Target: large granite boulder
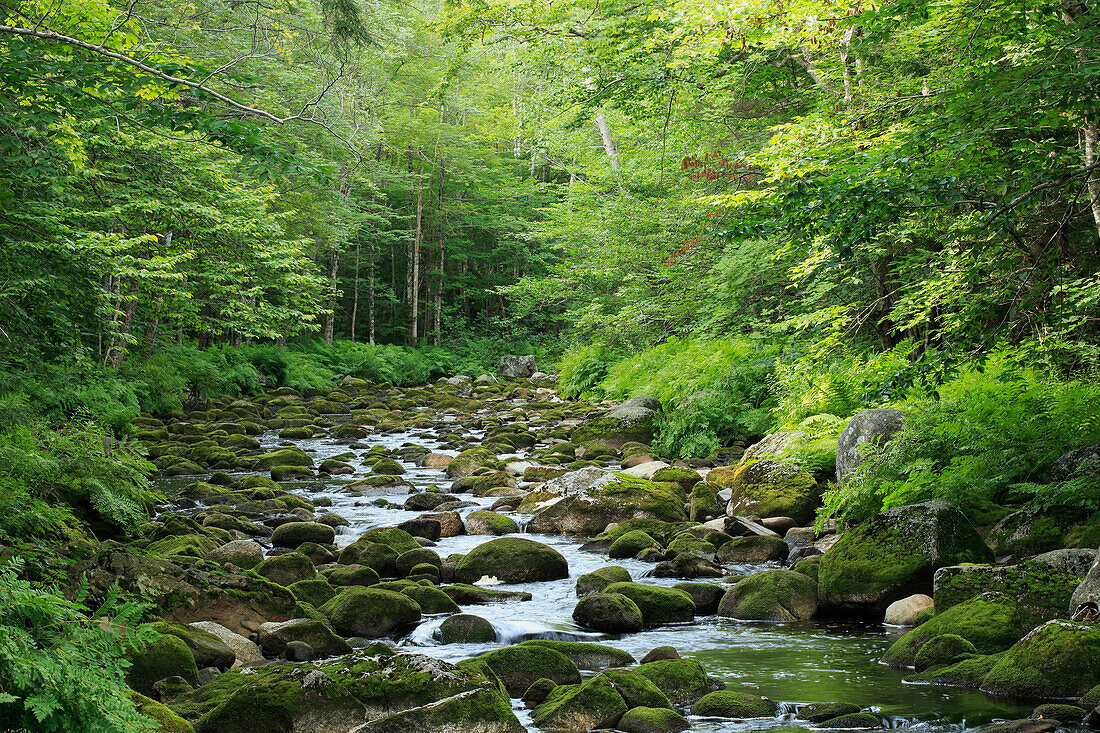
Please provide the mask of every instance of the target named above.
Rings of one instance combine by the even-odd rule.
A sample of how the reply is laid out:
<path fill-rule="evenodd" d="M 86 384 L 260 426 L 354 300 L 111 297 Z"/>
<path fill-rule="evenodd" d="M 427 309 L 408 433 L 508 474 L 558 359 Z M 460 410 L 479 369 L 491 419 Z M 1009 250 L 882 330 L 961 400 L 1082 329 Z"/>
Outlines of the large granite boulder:
<path fill-rule="evenodd" d="M 581 443 L 593 440 L 603 440 L 619 445 L 634 441 L 647 444 L 652 441 L 656 433 L 657 422 L 662 413 L 660 400 L 650 396 L 637 396 L 619 405 L 577 427 L 571 437 L 574 442 Z"/>
<path fill-rule="evenodd" d="M 838 449 L 836 462 L 837 478 L 839 482 L 845 481 L 855 469 L 859 462 L 859 448 L 866 443 L 881 445 L 888 441 L 901 430 L 904 424 L 905 414 L 899 410 L 889 409 L 869 409 L 856 414 L 841 433 L 838 440 Z"/>
<path fill-rule="evenodd" d="M 793 464 L 770 460 L 760 460 L 738 465 L 728 481 L 718 487 L 730 489 L 730 498 L 726 508 L 728 516 L 792 517 L 798 525 L 806 525 L 813 521 L 820 499 L 820 487 L 811 475 Z"/>
<path fill-rule="evenodd" d="M 621 473 L 611 473 L 591 466 L 549 481 L 541 487 L 539 494 L 548 498 L 531 507 L 521 503 L 520 510 L 533 508 L 534 515 L 528 525 L 528 531 L 551 534 L 563 534 L 598 535 L 611 523 L 619 523 L 634 519 L 655 519 L 670 522 L 686 521 L 684 490 L 678 483 L 651 481 Z"/>
<path fill-rule="evenodd" d="M 455 566 L 455 579 L 461 582 L 474 583 L 484 576 L 493 577 L 508 584 L 556 580 L 569 577 L 568 564 L 563 555 L 548 545 L 525 538 L 515 537 L 503 537 L 481 544 L 465 555 Z"/>
<path fill-rule="evenodd" d="M 502 355 L 499 360 L 497 371 L 500 376 L 508 379 L 529 378 L 537 371 L 536 362 L 534 355 Z"/>
<path fill-rule="evenodd" d="M 833 610 L 864 613 L 879 619 L 889 604 L 914 593 L 931 593 L 935 571 L 942 567 L 967 563 L 987 563 L 992 561 L 993 555 L 969 520 L 955 508 L 943 502 L 925 502 L 882 512 L 846 531 L 820 561 L 819 580 L 824 602 Z"/>

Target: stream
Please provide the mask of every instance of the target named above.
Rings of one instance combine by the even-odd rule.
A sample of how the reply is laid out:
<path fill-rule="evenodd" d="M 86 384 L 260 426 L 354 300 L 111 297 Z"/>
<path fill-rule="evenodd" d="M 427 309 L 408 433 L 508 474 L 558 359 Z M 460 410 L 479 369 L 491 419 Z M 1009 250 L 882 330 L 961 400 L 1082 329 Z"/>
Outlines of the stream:
<path fill-rule="evenodd" d="M 557 549 L 569 562 L 570 579 L 500 587 L 531 592 L 533 600 L 463 607 L 463 611 L 487 618 L 497 630 L 496 643 L 440 644 L 432 635 L 445 617 L 429 616 L 410 633 L 396 641 L 399 647 L 455 662 L 489 650 L 535 638 L 600 642 L 623 649 L 639 659 L 656 646 L 671 645 L 684 657 L 697 659 L 711 676 L 725 681 L 734 689 L 754 690 L 783 704 L 780 717 L 735 721 L 688 717 L 695 732 L 722 733 L 756 730 L 795 731 L 821 730 L 794 718 L 799 703 L 848 702 L 879 711 L 890 727 L 931 731 L 961 731 L 997 720 L 1027 717 L 1033 707 L 997 700 L 971 689 L 904 683 L 903 673 L 878 662 L 885 649 L 907 630 L 876 624 L 806 622 L 794 624 L 748 623 L 713 616 L 699 617 L 691 624 L 658 627 L 618 638 L 583 630 L 572 621 L 577 576 L 614 563 L 627 568 L 637 582 L 672 586 L 682 579 L 648 577 L 654 565 L 633 559 L 610 561 L 605 554 L 580 550 L 583 538 L 570 536 L 526 535 Z M 287 482 L 283 485 L 308 500 L 331 499 L 330 510 L 349 520 L 352 526 L 337 528 L 336 545 L 344 547 L 370 528 L 395 525 L 422 513 L 399 508 L 409 494 L 359 496 L 339 490 L 354 477 L 322 478 L 306 482 Z M 458 453 L 441 446 L 432 427 L 388 434 L 376 434 L 357 442 L 356 455 L 367 453 L 363 448 L 380 445 L 392 450 L 413 444 L 451 455 Z M 259 438 L 265 452 L 293 442 L 311 454 L 316 462 L 349 452 L 348 441 L 326 437 L 288 441 L 269 431 Z M 398 458 L 407 472 L 403 477 L 421 491 L 433 484 L 446 491 L 451 482 L 442 470 L 419 467 Z M 434 548 L 442 558 L 454 553 L 465 553 L 493 537 L 486 535 L 462 535 L 440 539 Z M 459 511 L 464 515 L 477 509 L 488 509 L 497 499 L 461 496 L 473 505 Z M 521 701 L 512 700 L 518 717 L 529 729 L 535 730 Z M 767 569 L 764 565 L 729 566 L 729 571 L 749 574 Z M 195 479 L 182 477 L 160 481 L 166 491 Z M 348 461 L 356 468 L 355 478 L 370 471 L 358 457 Z M 501 511 L 515 519 L 522 528 L 528 518 Z M 523 457 L 527 450 L 508 455 Z"/>

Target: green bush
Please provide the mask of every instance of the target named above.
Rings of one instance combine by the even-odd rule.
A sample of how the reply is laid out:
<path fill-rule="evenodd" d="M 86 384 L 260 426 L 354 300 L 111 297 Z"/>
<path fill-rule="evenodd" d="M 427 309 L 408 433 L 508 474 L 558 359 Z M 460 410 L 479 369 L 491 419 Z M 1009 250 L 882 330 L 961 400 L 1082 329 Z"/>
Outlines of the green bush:
<path fill-rule="evenodd" d="M 1013 351 L 997 351 L 984 363 L 966 367 L 953 379 L 940 386 L 937 393 L 915 392 L 909 399 L 896 405 L 908 414 L 903 431 L 881 449 L 868 448 L 867 458 L 844 487 L 826 493 L 825 514 L 856 522 L 879 510 L 932 499 L 950 502 L 980 521 L 991 518 L 995 506 L 1019 501 L 1033 511 L 1060 504 L 1094 509 L 1100 502 L 1100 476 L 1095 472 L 1067 483 L 1045 483 L 1041 479 L 1054 461 L 1068 450 L 1100 442 L 1100 385 L 1072 381 L 1064 382 L 1021 365 Z"/>
<path fill-rule="evenodd" d="M 611 363 L 617 359 L 619 354 L 609 347 L 601 344 L 592 344 L 569 350 L 559 362 L 558 392 L 567 399 L 576 399 L 582 396 L 603 397 L 601 386 L 608 373 Z"/>
<path fill-rule="evenodd" d="M 127 695 L 122 642 L 131 636 L 124 630 L 134 625 L 145 607 L 121 602 L 113 593 L 91 619 L 82 604 L 66 600 L 58 591 L 40 588 L 18 578 L 23 563 L 18 559 L 0 564 L 0 717 L 4 729 L 48 732 L 97 731 L 124 733 L 155 730 L 155 722 L 138 713 Z"/>

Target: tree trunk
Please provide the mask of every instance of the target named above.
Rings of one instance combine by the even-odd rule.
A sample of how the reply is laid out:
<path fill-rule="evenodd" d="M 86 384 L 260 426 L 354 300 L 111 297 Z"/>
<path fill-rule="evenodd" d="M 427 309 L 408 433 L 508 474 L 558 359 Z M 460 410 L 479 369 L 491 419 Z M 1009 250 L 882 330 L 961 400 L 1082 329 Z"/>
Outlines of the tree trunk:
<path fill-rule="evenodd" d="M 600 133 L 606 155 L 608 156 L 612 170 L 617 172 L 620 171 L 620 166 L 617 148 L 615 144 L 610 126 L 603 112 L 598 112 L 595 117 L 595 121 Z"/>
<path fill-rule="evenodd" d="M 1097 126 L 1096 119 L 1097 115 L 1094 108 L 1085 118 L 1081 133 L 1084 150 L 1083 157 L 1085 168 L 1096 164 L 1100 145 L 1100 131 Z M 1100 171 L 1088 171 L 1086 184 L 1090 200 L 1090 207 L 1097 232 L 1100 236 Z M 1062 0 L 1062 18 L 1065 25 L 1073 26 L 1078 24 L 1078 19 L 1090 11 L 1086 3 L 1073 0 Z M 1083 49 L 1079 49 L 1077 53 L 1080 64 L 1085 65 L 1088 60 Z"/>
<path fill-rule="evenodd" d="M 854 99 L 854 88 L 859 82 L 859 69 L 851 50 L 851 41 L 860 35 L 860 28 L 854 25 L 843 34 L 840 46 L 840 56 L 842 71 L 844 95 L 844 103 L 850 107 Z"/>
<path fill-rule="evenodd" d="M 335 311 L 337 294 L 338 290 L 337 285 L 337 278 L 339 258 L 339 253 L 334 245 L 330 251 L 329 266 L 329 277 L 330 285 L 327 312 L 325 316 L 323 334 L 323 338 L 326 344 L 333 343 L 334 333 Z"/>
<path fill-rule="evenodd" d="M 441 346 L 441 318 L 442 292 L 445 280 L 445 228 L 446 220 L 443 205 L 443 193 L 445 178 L 445 164 L 441 158 L 440 165 L 440 171 L 439 188 L 437 200 L 437 207 L 439 215 L 439 230 L 438 234 L 439 252 L 439 275 L 436 287 L 434 307 L 434 330 L 433 343 L 436 348 Z"/>
<path fill-rule="evenodd" d="M 113 368 L 117 369 L 121 364 L 127 352 L 126 344 L 128 340 L 136 310 L 139 287 L 135 279 L 131 278 L 126 280 L 125 297 L 120 289 L 120 309 L 123 316 L 117 321 L 116 332 L 107 351 L 106 358 L 108 364 Z"/>
<path fill-rule="evenodd" d="M 368 333 L 369 343 L 371 346 L 375 345 L 375 247 L 372 239 L 369 246 L 368 313 Z"/>
<path fill-rule="evenodd" d="M 360 256 L 360 244 L 357 240 L 355 250 L 354 273 L 354 282 L 352 302 L 352 307 L 349 330 L 349 340 L 354 342 L 356 335 L 356 325 L 359 295 L 359 278 L 360 268 L 359 264 Z"/>
<path fill-rule="evenodd" d="M 143 340 L 142 353 L 147 356 L 151 354 L 155 345 L 157 330 L 159 326 L 160 315 L 162 308 L 162 298 L 158 296 L 155 300 L 153 313 L 145 325 Z"/>
<path fill-rule="evenodd" d="M 410 345 L 414 347 L 418 344 L 418 325 L 420 285 L 419 273 L 420 259 L 420 252 L 423 239 L 423 179 L 421 179 L 417 193 L 416 228 L 412 246 L 412 254 L 410 287 L 411 299 L 410 334 Z"/>

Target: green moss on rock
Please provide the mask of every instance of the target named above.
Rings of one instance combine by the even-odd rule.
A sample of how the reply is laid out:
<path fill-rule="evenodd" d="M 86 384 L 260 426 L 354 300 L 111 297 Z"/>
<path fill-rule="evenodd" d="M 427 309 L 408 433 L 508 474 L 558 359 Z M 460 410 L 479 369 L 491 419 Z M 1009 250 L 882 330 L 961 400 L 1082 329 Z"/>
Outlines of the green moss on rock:
<path fill-rule="evenodd" d="M 635 707 L 623 714 L 616 728 L 626 733 L 674 733 L 687 730 L 691 727 L 690 723 L 675 711 L 665 708 Z"/>
<path fill-rule="evenodd" d="M 1100 682 L 1100 627 L 1057 620 L 1048 622 L 1032 631 L 1003 654 L 982 682 L 982 690 L 993 694 L 1034 699 L 1064 699 L 1079 698 Z"/>
<path fill-rule="evenodd" d="M 818 587 L 815 581 L 801 573 L 776 569 L 748 576 L 740 581 L 727 591 L 719 604 L 717 612 L 720 616 L 742 620 L 784 622 L 808 620 L 814 616 L 817 610 Z"/>
<path fill-rule="evenodd" d="M 601 591 L 613 582 L 631 582 L 630 572 L 620 566 L 607 566 L 580 576 L 576 582 L 576 595 L 582 596 Z"/>
<path fill-rule="evenodd" d="M 624 595 L 635 603 L 641 612 L 645 625 L 650 626 L 672 623 L 686 623 L 694 620 L 695 610 L 694 602 L 688 594 L 676 589 L 630 582 L 610 584 L 603 593 Z"/>
<path fill-rule="evenodd" d="M 545 544 L 524 538 L 514 537 L 503 537 L 481 544 L 465 555 L 455 566 L 455 578 L 462 582 L 474 582 L 485 576 L 496 577 L 506 584 L 555 580 L 567 578 L 569 573 L 567 560 L 556 550 Z"/>
<path fill-rule="evenodd" d="M 648 679 L 667 696 L 670 702 L 675 705 L 690 705 L 708 693 L 708 684 L 704 667 L 694 660 L 682 659 L 668 659 L 655 661 L 640 665 L 635 672 Z"/>
<path fill-rule="evenodd" d="M 485 665 L 501 680 L 510 697 L 520 697 L 532 683 L 541 678 L 549 678 L 559 685 L 572 685 L 580 682 L 580 674 L 576 665 L 562 653 L 544 646 L 532 645 L 516 645 L 487 652 L 459 664 L 465 668 Z"/>
<path fill-rule="evenodd" d="M 712 717 L 735 718 L 753 718 L 770 717 L 775 715 L 779 707 L 777 703 L 760 695 L 741 691 L 729 690 L 719 690 L 705 695 L 692 705 L 690 712 L 694 715 Z"/>
<path fill-rule="evenodd" d="M 131 665 L 126 673 L 126 681 L 133 690 L 145 695 L 155 695 L 154 683 L 166 677 L 179 676 L 193 685 L 197 684 L 197 676 L 198 670 L 194 656 L 184 641 L 179 637 L 168 634 L 160 634 L 156 638 L 146 642 L 134 642 L 125 648 L 125 658 Z"/>
<path fill-rule="evenodd" d="M 389 635 L 407 629 L 420 621 L 422 612 L 415 600 L 399 592 L 379 589 L 372 587 L 353 586 L 347 588 L 321 607 L 320 611 L 332 624 L 334 629 L 342 635 L 375 638 Z"/>
<path fill-rule="evenodd" d="M 979 654 L 988 654 L 1003 651 L 1016 642 L 1019 636 L 1015 601 L 1007 596 L 995 594 L 987 594 L 969 600 L 948 609 L 908 632 L 888 648 L 883 658 L 886 664 L 896 667 L 914 666 L 919 650 L 933 638 L 946 634 L 958 636 L 973 644 Z"/>

